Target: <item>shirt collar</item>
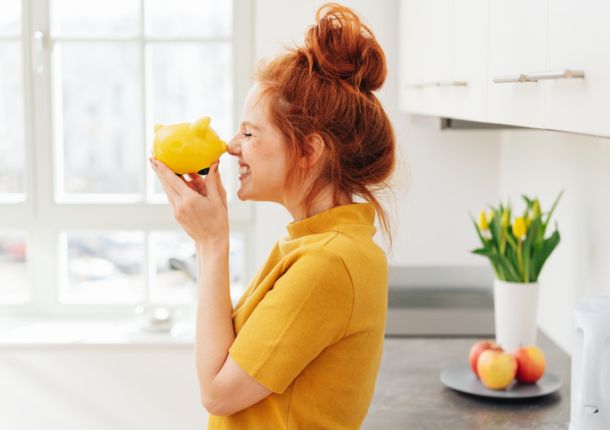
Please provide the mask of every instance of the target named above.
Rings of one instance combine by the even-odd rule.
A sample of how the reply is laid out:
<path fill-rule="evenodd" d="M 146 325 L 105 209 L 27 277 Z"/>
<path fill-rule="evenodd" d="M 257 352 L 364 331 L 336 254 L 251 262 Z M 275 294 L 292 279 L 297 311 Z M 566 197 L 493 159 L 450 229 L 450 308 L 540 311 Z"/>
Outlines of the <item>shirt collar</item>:
<path fill-rule="evenodd" d="M 336 206 L 299 221 L 293 221 L 286 226 L 290 239 L 294 239 L 309 234 L 336 230 L 336 227 L 346 224 L 360 224 L 373 226 L 375 217 L 375 210 L 372 203 L 367 202 L 363 203 L 353 203 L 344 205 Z"/>

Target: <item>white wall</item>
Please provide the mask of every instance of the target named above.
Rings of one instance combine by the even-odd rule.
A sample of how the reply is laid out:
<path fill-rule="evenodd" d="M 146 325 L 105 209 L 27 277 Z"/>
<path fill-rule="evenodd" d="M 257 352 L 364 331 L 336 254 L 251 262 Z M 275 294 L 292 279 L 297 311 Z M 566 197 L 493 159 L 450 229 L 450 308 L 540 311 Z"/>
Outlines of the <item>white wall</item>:
<path fill-rule="evenodd" d="M 394 246 L 389 256 L 391 263 L 398 265 L 480 265 L 487 264 L 479 257 L 468 252 L 478 245 L 467 212 L 476 213 L 486 202 L 495 200 L 498 192 L 499 131 L 439 131 L 434 120 L 415 118 L 398 112 L 398 0 L 367 1 L 363 0 L 352 0 L 340 2 L 355 9 L 372 28 L 386 54 L 388 62 L 388 78 L 378 95 L 390 117 L 395 129 L 399 146 L 400 165 L 395 179 L 397 199 L 392 217 L 395 223 Z M 315 11 L 324 1 L 292 0 L 256 0 L 255 5 L 255 58 L 266 58 L 280 53 L 285 45 L 302 44 L 306 28 L 314 23 Z M 291 221 L 288 213 L 279 205 L 268 203 L 255 203 L 256 268 L 262 264 L 275 241 L 286 234 L 285 225 Z"/>
<path fill-rule="evenodd" d="M 502 160 L 500 172 L 502 197 L 512 196 L 514 206 L 521 208 L 521 194 L 536 195 L 540 198 L 544 210 L 548 210 L 561 188 L 566 189 L 553 217 L 558 223 L 562 240 L 543 268 L 540 278 L 539 323 L 541 328 L 566 351 L 571 352 L 574 332 L 573 306 L 579 298 L 589 295 L 609 295 L 610 290 L 610 227 L 608 222 L 610 211 L 610 139 L 606 139 L 547 131 L 503 131 L 502 136 Z"/>

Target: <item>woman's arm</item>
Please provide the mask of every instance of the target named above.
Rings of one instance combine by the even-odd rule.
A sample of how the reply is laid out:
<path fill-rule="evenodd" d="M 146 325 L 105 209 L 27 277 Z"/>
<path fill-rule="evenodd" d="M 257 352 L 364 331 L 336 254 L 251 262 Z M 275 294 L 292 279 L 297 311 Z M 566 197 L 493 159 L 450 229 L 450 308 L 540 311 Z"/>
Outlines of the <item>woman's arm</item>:
<path fill-rule="evenodd" d="M 232 320 L 232 306 L 230 298 L 228 256 L 228 243 L 220 243 L 216 246 L 206 247 L 197 246 L 198 274 L 198 286 L 199 290 L 197 307 L 195 355 L 202 403 L 208 412 L 215 415 L 226 416 L 242 410 L 269 396 L 272 392 L 249 375 L 228 355 L 228 350 L 235 340 L 235 335 Z"/>
<path fill-rule="evenodd" d="M 151 157 L 151 165 L 157 174 L 164 189 L 176 219 L 195 242 L 196 246 L 198 266 L 198 290 L 196 328 L 196 368 L 198 374 L 201 402 L 210 413 L 217 415 L 229 415 L 245 408 L 268 396 L 271 392 L 242 370 L 228 355 L 228 350 L 235 338 L 232 320 L 232 306 L 230 297 L 228 256 L 229 252 L 229 230 L 226 194 L 218 172 L 218 162 L 211 166 L 210 171 L 205 180 L 194 174 L 190 182 L 178 177 L 162 163 Z"/>
<path fill-rule="evenodd" d="M 199 245 L 196 247 L 198 268 L 198 291 L 196 325 L 195 356 L 202 402 L 207 409 L 213 409 L 214 398 L 213 387 L 214 379 L 222 367 L 228 355 L 228 350 L 235 338 L 234 328 L 232 321 L 232 306 L 230 297 L 229 268 L 228 264 L 229 248 L 228 241 L 222 241 L 216 245 L 207 247 Z"/>

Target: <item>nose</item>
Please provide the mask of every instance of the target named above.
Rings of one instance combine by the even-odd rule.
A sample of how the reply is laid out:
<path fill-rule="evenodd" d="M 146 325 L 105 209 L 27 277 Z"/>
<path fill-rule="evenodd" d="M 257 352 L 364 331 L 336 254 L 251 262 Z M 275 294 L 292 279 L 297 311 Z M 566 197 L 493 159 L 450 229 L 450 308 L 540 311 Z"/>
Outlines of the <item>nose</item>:
<path fill-rule="evenodd" d="M 235 135 L 229 142 L 227 146 L 227 152 L 232 155 L 235 156 L 239 156 L 241 152 L 241 146 L 238 137 L 238 135 Z"/>

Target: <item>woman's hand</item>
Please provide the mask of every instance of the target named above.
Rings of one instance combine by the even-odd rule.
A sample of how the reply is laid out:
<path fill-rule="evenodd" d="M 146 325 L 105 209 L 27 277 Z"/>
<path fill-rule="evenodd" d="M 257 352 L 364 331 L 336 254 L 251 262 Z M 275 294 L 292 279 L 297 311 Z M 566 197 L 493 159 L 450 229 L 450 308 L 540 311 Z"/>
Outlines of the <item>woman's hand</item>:
<path fill-rule="evenodd" d="M 189 173 L 190 181 L 178 176 L 160 161 L 150 156 L 151 166 L 157 175 L 166 194 L 174 216 L 186 232 L 197 244 L 205 248 L 209 246 L 228 245 L 229 239 L 229 227 L 226 193 L 218 171 L 219 160 L 210 167 L 209 172 L 204 180 L 198 173 Z"/>

